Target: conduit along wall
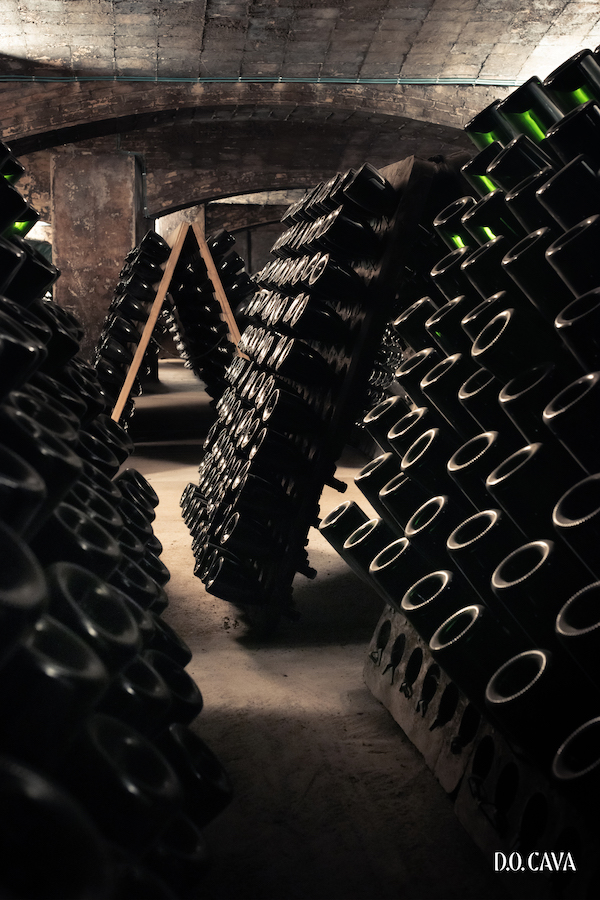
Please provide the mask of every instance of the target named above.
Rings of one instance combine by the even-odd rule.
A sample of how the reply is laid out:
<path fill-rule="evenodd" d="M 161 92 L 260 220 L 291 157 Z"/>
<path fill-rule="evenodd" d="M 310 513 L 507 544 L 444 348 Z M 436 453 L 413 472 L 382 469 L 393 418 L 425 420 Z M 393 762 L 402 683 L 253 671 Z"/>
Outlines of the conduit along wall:
<path fill-rule="evenodd" d="M 598 539 L 600 535 L 599 370 L 600 273 L 597 250 L 600 231 L 600 70 L 595 53 L 584 49 L 542 82 L 534 77 L 501 102 L 493 103 L 465 127 L 480 151 L 462 168 L 466 194 L 439 210 L 428 225 L 446 247 L 427 275 L 430 289 L 414 303 L 410 295 L 394 326 L 407 351 L 395 379 L 411 403 L 407 413 L 394 395 L 373 406 L 363 424 L 382 451 L 355 480 L 378 514 L 372 520 L 355 504 L 341 504 L 322 521 L 321 531 L 356 571 L 379 591 L 386 605 L 370 645 L 365 666 L 365 681 L 410 737 L 453 799 L 458 817 L 492 863 L 495 853 L 504 867 L 506 890 L 515 897 L 592 897 L 598 882 L 596 802 L 600 792 L 600 685 L 597 662 L 600 640 Z"/>
<path fill-rule="evenodd" d="M 79 354 L 82 330 L 77 320 L 53 301 L 48 290 L 60 274 L 23 239 L 36 217 L 15 186 L 23 169 L 4 145 L 0 146 L 0 472 L 0 784 L 2 861 L 0 891 L 5 896 L 47 897 L 192 896 L 208 861 L 201 829 L 231 800 L 229 780 L 214 754 L 189 726 L 202 709 L 202 695 L 185 668 L 192 656 L 188 647 L 160 616 L 168 602 L 165 586 L 169 578 L 152 525 L 158 498 L 148 481 L 126 463 L 134 448 L 127 431 L 111 418 L 114 398 L 102 388 L 111 383 Z M 135 259 L 158 277 L 170 248 L 156 236 L 148 235 Z M 132 322 L 119 321 L 128 336 L 138 321 L 139 306 Z"/>

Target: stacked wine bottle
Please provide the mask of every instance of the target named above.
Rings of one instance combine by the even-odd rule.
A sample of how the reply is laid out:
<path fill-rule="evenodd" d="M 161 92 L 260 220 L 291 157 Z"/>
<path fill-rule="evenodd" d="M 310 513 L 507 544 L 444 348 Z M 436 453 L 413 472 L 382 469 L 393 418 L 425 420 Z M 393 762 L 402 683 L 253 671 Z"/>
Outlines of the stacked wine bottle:
<path fill-rule="evenodd" d="M 227 321 L 223 318 L 221 306 L 215 296 L 215 286 L 210 279 L 204 260 L 196 247 L 188 250 L 185 246 L 175 268 L 168 295 L 171 301 L 165 310 L 169 328 L 174 337 L 178 351 L 186 364 L 204 384 L 206 391 L 215 403 L 227 387 L 225 372 L 236 354 L 235 345 Z M 239 254 L 232 250 L 236 238 L 224 229 L 207 238 L 207 246 L 215 265 L 220 282 L 232 310 L 236 308 L 255 292 L 257 286 L 245 271 L 245 262 Z"/>
<path fill-rule="evenodd" d="M 138 896 L 191 897 L 206 865 L 206 850 L 201 830 L 229 801 L 230 789 L 226 774 L 208 747 L 189 727 L 202 708 L 202 694 L 185 669 L 192 653 L 161 616 L 168 602 L 165 586 L 169 578 L 152 525 L 158 497 L 146 479 L 126 462 L 134 447 L 127 433 L 109 417 L 113 398 L 105 392 L 97 370 L 79 355 L 80 327 L 77 320 L 54 302 L 47 291 L 60 273 L 23 240 L 22 219 L 33 219 L 12 183 L 19 164 L 4 147 L 0 188 L 13 204 L 12 221 L 2 220 L 0 275 L 4 296 L 0 297 L 0 557 L 0 617 L 3 625 L 0 646 L 0 793 L 3 808 L 1 894 L 13 897 L 93 897 L 104 900 Z"/>
<path fill-rule="evenodd" d="M 137 247 L 130 251 L 125 258 L 113 298 L 94 352 L 92 362 L 103 390 L 114 408 L 122 388 L 156 295 L 157 286 L 163 277 L 163 266 L 171 252 L 168 243 L 154 231 L 148 231 Z M 135 410 L 135 397 L 141 393 L 141 379 L 137 374 L 118 422 L 125 428 Z M 154 371 L 158 350 L 157 335 L 153 334 L 140 369 L 142 376 Z"/>
<path fill-rule="evenodd" d="M 195 240 L 188 234 L 174 268 L 163 305 L 119 421 L 125 428 L 135 409 L 135 397 L 141 393 L 143 380 L 158 379 L 157 363 L 162 335 L 168 329 L 174 338 L 178 352 L 185 363 L 204 384 L 207 392 L 216 402 L 225 388 L 225 370 L 236 352 L 228 324 L 222 316 L 222 308 L 215 296 L 215 289 Z M 164 264 L 172 253 L 169 244 L 155 232 L 149 231 L 137 247 L 126 256 L 111 306 L 95 349 L 93 361 L 103 388 L 115 407 L 157 294 L 157 287 L 164 275 Z M 208 249 L 215 263 L 217 274 L 232 306 L 243 302 L 256 289 L 251 279 L 244 271 L 245 264 L 239 254 L 230 252 L 236 239 L 229 232 L 222 230 L 207 239 Z"/>
<path fill-rule="evenodd" d="M 595 661 L 600 644 L 598 537 L 600 468 L 597 395 L 600 378 L 597 327 L 600 279 L 594 248 L 600 223 L 600 69 L 596 53 L 584 49 L 543 81 L 534 78 L 478 115 L 466 128 L 480 150 L 461 170 L 472 191 L 441 210 L 432 224 L 449 252 L 431 269 L 431 294 L 409 305 L 394 323 L 408 350 L 395 378 L 412 405 L 406 414 L 399 397 L 388 397 L 367 414 L 363 424 L 383 452 L 363 469 L 356 481 L 377 514 L 372 520 L 355 504 L 341 504 L 322 522 L 321 530 L 361 576 L 374 585 L 389 606 L 384 617 L 406 619 L 426 642 L 422 665 L 437 664 L 521 758 L 528 759 L 545 777 L 549 787 L 581 810 L 600 787 L 600 682 Z M 393 630 L 379 625 L 371 650 L 379 664 L 391 650 L 386 643 Z M 514 846 L 520 832 L 510 831 L 504 820 L 506 846 Z M 401 651 L 394 661 L 394 672 L 402 682 Z"/>
<path fill-rule="evenodd" d="M 300 201 L 289 208 L 283 220 L 287 227 L 272 248 L 273 258 L 255 277 L 259 289 L 243 308 L 247 324 L 227 374 L 228 386 L 216 406 L 218 417 L 207 439 L 198 484 L 189 484 L 182 498 L 183 514 L 192 534 L 197 574 L 209 592 L 246 608 L 265 624 L 275 623 L 282 614 L 293 617 L 292 582 L 297 571 L 313 577 L 305 549 L 309 527 L 318 522 L 318 501 L 325 482 L 342 487 L 333 477 L 335 462 L 343 448 L 346 435 L 366 397 L 374 353 L 365 360 L 358 378 L 353 368 L 353 360 L 377 297 L 372 280 L 379 267 L 397 202 L 397 190 L 376 170 L 367 164 L 357 171 L 351 170 L 315 187 Z M 380 330 L 372 345 L 377 347 Z"/>

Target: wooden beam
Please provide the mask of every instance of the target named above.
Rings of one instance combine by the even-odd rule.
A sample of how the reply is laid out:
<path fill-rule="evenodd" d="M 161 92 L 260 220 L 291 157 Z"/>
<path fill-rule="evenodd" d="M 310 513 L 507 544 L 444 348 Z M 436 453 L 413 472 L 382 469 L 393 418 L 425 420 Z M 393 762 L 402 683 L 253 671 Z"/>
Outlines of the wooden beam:
<path fill-rule="evenodd" d="M 111 415 L 112 420 L 119 421 L 132 389 L 133 385 L 163 306 L 164 300 L 170 285 L 176 264 L 180 256 L 184 241 L 190 226 L 186 223 L 182 223 L 176 236 L 173 247 L 165 265 L 164 271 L 133 359 Z"/>
<path fill-rule="evenodd" d="M 240 339 L 240 332 L 224 289 L 210 250 L 198 223 L 192 223 L 192 228 L 198 244 L 200 252 L 206 266 L 209 277 L 213 286 L 215 296 L 220 305 L 223 316 L 228 326 L 229 332 L 229 339 L 237 346 Z"/>
<path fill-rule="evenodd" d="M 248 358 L 238 348 L 240 332 L 204 235 L 203 214 L 198 221 L 192 224 L 182 223 L 178 230 L 160 282 L 132 362 L 110 417 L 118 422 L 123 412 L 159 316 L 186 238 L 191 230 L 205 265 L 224 319 L 228 327 L 228 338 L 235 344 L 238 355 Z"/>

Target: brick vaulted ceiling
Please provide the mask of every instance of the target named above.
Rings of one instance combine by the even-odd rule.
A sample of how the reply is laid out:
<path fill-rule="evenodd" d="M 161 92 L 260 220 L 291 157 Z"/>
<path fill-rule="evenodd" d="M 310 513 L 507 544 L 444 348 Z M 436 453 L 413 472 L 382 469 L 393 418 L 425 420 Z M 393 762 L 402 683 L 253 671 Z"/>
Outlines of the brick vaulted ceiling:
<path fill-rule="evenodd" d="M 415 152 L 424 156 L 470 147 L 461 128 L 474 113 L 532 75 L 543 77 L 578 49 L 600 45 L 600 0 L 254 0 L 0 0 L 0 126 L 2 138 L 29 161 L 57 148 L 111 148 L 138 153 L 146 165 L 149 215 L 230 193 L 313 184 L 319 177 L 367 159 L 381 166 Z"/>

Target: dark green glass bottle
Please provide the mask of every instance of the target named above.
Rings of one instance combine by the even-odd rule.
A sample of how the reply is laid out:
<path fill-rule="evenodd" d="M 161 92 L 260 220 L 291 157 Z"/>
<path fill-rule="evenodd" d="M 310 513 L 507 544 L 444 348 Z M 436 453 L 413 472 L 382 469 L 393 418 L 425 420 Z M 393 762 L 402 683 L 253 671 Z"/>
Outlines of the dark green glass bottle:
<path fill-rule="evenodd" d="M 476 147 L 480 150 L 495 142 L 505 147 L 521 130 L 516 128 L 512 122 L 499 113 L 500 100 L 495 100 L 487 107 L 476 115 L 466 124 L 464 129 Z"/>
<path fill-rule="evenodd" d="M 553 160 L 533 141 L 525 134 L 521 134 L 512 140 L 490 163 L 486 172 L 490 179 L 506 192 L 510 191 L 519 185 L 524 179 L 545 167 L 553 165 Z"/>
<path fill-rule="evenodd" d="M 536 308 L 552 324 L 556 316 L 572 299 L 571 293 L 557 274 L 548 263 L 545 254 L 547 249 L 555 239 L 556 233 L 547 228 L 542 228 L 531 233 L 511 249 L 503 259 L 501 265 L 510 277 Z"/>
<path fill-rule="evenodd" d="M 379 515 L 386 519 L 386 510 L 379 498 L 379 492 L 400 472 L 400 461 L 395 454 L 388 452 L 377 457 L 366 464 L 356 476 L 355 483 L 361 492 Z"/>
<path fill-rule="evenodd" d="M 537 198 L 537 192 L 553 174 L 556 169 L 547 166 L 526 178 L 512 190 L 505 195 L 505 204 L 515 218 L 519 221 L 527 234 L 544 227 L 556 228 L 556 223 L 552 216 L 542 207 Z"/>
<path fill-rule="evenodd" d="M 552 519 L 555 531 L 577 556 L 590 572 L 592 577 L 597 580 L 600 576 L 600 558 L 598 554 L 598 548 L 600 537 L 600 474 L 592 474 L 576 482 L 560 497 L 553 511 Z"/>
<path fill-rule="evenodd" d="M 597 171 L 600 166 L 600 102 L 596 100 L 591 100 L 568 113 L 549 130 L 547 136 L 547 142 L 551 150 L 565 163 L 569 162 L 580 154 L 584 154 Z"/>
<path fill-rule="evenodd" d="M 438 627 L 459 609 L 463 608 L 465 603 L 475 599 L 475 595 L 470 595 L 469 586 L 459 574 L 444 568 L 431 572 L 414 582 L 402 597 L 400 609 L 421 637 L 428 642 Z"/>
<path fill-rule="evenodd" d="M 556 621 L 556 633 L 561 645 L 597 685 L 599 681 L 597 660 L 598 644 L 600 637 L 600 582 L 594 581 L 573 594 L 559 612 Z"/>
<path fill-rule="evenodd" d="M 503 385 L 522 372 L 534 365 L 565 356 L 561 345 L 554 332 L 544 320 L 536 321 L 537 313 L 527 314 L 526 310 L 510 308 L 500 312 L 484 327 L 474 343 L 471 354 L 474 362 L 492 372 Z"/>
<path fill-rule="evenodd" d="M 583 49 L 569 58 L 544 79 L 543 84 L 565 114 L 592 99 L 600 100 L 600 66 L 591 50 Z"/>
<path fill-rule="evenodd" d="M 582 153 L 564 166 L 538 189 L 536 197 L 541 206 L 547 211 L 561 228 L 566 231 L 584 219 L 596 213 L 600 208 L 600 181 L 596 172 Z"/>
<path fill-rule="evenodd" d="M 425 324 L 425 328 L 432 341 L 436 343 L 445 354 L 450 355 L 458 352 L 470 354 L 472 342 L 468 335 L 461 327 L 461 322 L 479 302 L 474 303 L 473 297 L 462 295 L 456 297 L 434 312 Z"/>
<path fill-rule="evenodd" d="M 366 522 L 358 528 L 348 537 L 343 546 L 343 553 L 344 557 L 353 570 L 370 585 L 371 579 L 369 573 L 369 568 L 374 558 L 386 547 L 398 538 L 383 519 L 375 518 Z"/>
<path fill-rule="evenodd" d="M 463 247 L 472 244 L 472 235 L 467 231 L 462 223 L 463 216 L 476 204 L 476 200 L 468 195 L 456 200 L 440 212 L 433 221 L 433 226 L 436 232 L 450 250 Z"/>
<path fill-rule="evenodd" d="M 430 276 L 436 287 L 445 298 L 449 301 L 460 295 L 474 295 L 473 287 L 462 271 L 462 265 L 465 260 L 470 257 L 475 248 L 465 246 L 452 251 L 439 261 L 430 272 Z"/>
<path fill-rule="evenodd" d="M 480 368 L 461 385 L 458 392 L 459 401 L 471 416 L 481 431 L 498 431 L 505 434 L 511 423 L 501 410 L 498 404 L 498 394 L 502 384 L 488 369 Z"/>
<path fill-rule="evenodd" d="M 518 528 L 532 541 L 541 534 L 551 533 L 553 508 L 561 495 L 582 476 L 581 470 L 564 449 L 558 444 L 536 442 L 525 446 L 509 456 L 489 474 L 486 480 L 486 489 L 497 505 L 502 507 Z"/>
<path fill-rule="evenodd" d="M 458 399 L 458 391 L 464 382 L 474 371 L 476 367 L 470 356 L 457 353 L 445 358 L 428 372 L 421 382 L 420 386 L 428 403 L 434 406 L 446 420 L 452 429 L 464 440 L 469 439 L 475 432 L 474 424 L 471 417 L 464 409 Z"/>
<path fill-rule="evenodd" d="M 507 456 L 507 445 L 503 435 L 496 431 L 487 431 L 479 434 L 472 438 L 455 451 L 447 460 L 446 468 L 448 474 L 462 493 L 477 510 L 485 509 L 490 504 L 490 497 L 485 488 L 485 481 L 489 473 Z"/>
<path fill-rule="evenodd" d="M 14 184 L 22 177 L 25 172 L 25 168 L 12 153 L 7 145 L 0 141 L 0 173 L 7 182 Z"/>
<path fill-rule="evenodd" d="M 555 631 L 556 616 L 570 596 L 589 582 L 589 573 L 565 544 L 549 539 L 540 539 L 527 542 L 509 553 L 499 564 L 492 574 L 491 585 L 495 595 L 517 621 L 535 646 L 552 649 L 557 646 Z"/>
<path fill-rule="evenodd" d="M 593 372 L 576 379 L 556 395 L 543 411 L 543 422 L 558 439 L 585 472 L 592 474 L 597 472 L 600 449 L 600 435 L 596 426 L 600 409 L 600 372 Z"/>
<path fill-rule="evenodd" d="M 388 440 L 389 448 L 401 459 L 417 436 L 427 429 L 435 427 L 444 427 L 445 421 L 434 407 L 418 407 L 411 410 L 395 423 L 388 433 Z"/>
<path fill-rule="evenodd" d="M 400 386 L 410 398 L 417 407 L 428 405 L 425 397 L 420 387 L 421 380 L 440 360 L 440 354 L 436 349 L 429 347 L 414 354 L 403 361 L 395 373 L 396 379 Z"/>
<path fill-rule="evenodd" d="M 492 615 L 489 610 L 480 604 L 473 604 L 459 610 L 439 626 L 431 638 L 429 646 L 434 658 L 459 688 L 479 710 L 484 709 L 485 689 L 490 678 L 496 669 L 514 655 L 517 645 L 512 635 L 508 634 Z"/>
<path fill-rule="evenodd" d="M 492 141 L 492 143 L 488 144 L 482 149 L 467 163 L 461 167 L 461 173 L 467 182 L 477 195 L 482 197 L 499 187 L 487 174 L 487 169 L 490 164 L 502 149 L 502 145 L 496 141 Z"/>
<path fill-rule="evenodd" d="M 437 306 L 430 297 L 422 297 L 410 306 L 393 321 L 392 326 L 397 335 L 415 352 L 425 349 L 430 346 L 430 338 L 425 328 L 425 323 L 429 317 L 435 313 Z"/>
<path fill-rule="evenodd" d="M 462 522 L 448 537 L 447 549 L 452 565 L 459 569 L 485 604 L 491 606 L 497 613 L 498 605 L 494 598 L 491 586 L 491 575 L 504 558 L 521 544 L 522 536 L 512 523 L 500 509 L 491 508 L 487 507 Z"/>
<path fill-rule="evenodd" d="M 2 234 L 6 239 L 15 236 L 23 238 L 28 234 L 40 218 L 40 214 L 33 209 L 28 203 L 26 208 L 18 217 Z"/>
<path fill-rule="evenodd" d="M 579 296 L 596 287 L 600 284 L 600 276 L 598 270 L 598 249 L 600 237 L 600 214 L 596 214 L 583 220 L 571 228 L 550 245 L 546 251 L 546 259 L 555 270 L 575 297 Z"/>
<path fill-rule="evenodd" d="M 481 246 L 465 258 L 461 266 L 462 272 L 470 284 L 479 294 L 481 299 L 486 299 L 501 291 L 506 291 L 508 298 L 515 297 L 514 306 L 530 305 L 515 283 L 502 268 L 500 264 L 503 259 L 516 242 L 515 240 L 499 235 Z M 523 302 L 519 302 L 522 297 Z"/>
<path fill-rule="evenodd" d="M 524 230 L 519 222 L 512 215 L 505 202 L 505 191 L 498 189 L 489 193 L 465 213 L 461 221 L 465 230 L 471 237 L 470 246 L 475 244 L 483 245 L 498 236 L 502 235 L 513 242 L 525 236 Z"/>
<path fill-rule="evenodd" d="M 551 437 L 547 428 L 542 422 L 542 414 L 545 407 L 556 394 L 570 382 L 569 376 L 554 362 L 543 362 L 528 368 L 505 384 L 498 395 L 499 407 L 512 422 L 527 443 L 546 440 Z"/>
<path fill-rule="evenodd" d="M 4 233 L 14 225 L 18 218 L 26 212 L 28 205 L 17 189 L 12 186 L 6 179 L 2 178 L 0 182 L 0 233 Z"/>
<path fill-rule="evenodd" d="M 393 426 L 407 414 L 408 408 L 405 400 L 400 395 L 386 398 L 369 411 L 363 419 L 363 427 L 382 449 L 385 453 L 390 449 L 388 435 Z"/>
<path fill-rule="evenodd" d="M 428 564 L 421 554 L 417 552 L 406 537 L 401 537 L 386 547 L 372 560 L 368 571 L 374 587 L 386 601 L 399 611 L 402 598 L 412 583 L 427 573 L 428 569 Z"/>
<path fill-rule="evenodd" d="M 555 329 L 565 345 L 582 367 L 584 371 L 592 372 L 600 368 L 600 288 L 596 288 L 570 302 L 557 316 L 555 322 Z"/>
<path fill-rule="evenodd" d="M 486 689 L 486 704 L 489 714 L 509 738 L 513 747 L 525 753 L 540 766 L 547 767 L 553 760 L 556 749 L 570 733 L 573 727 L 579 725 L 589 711 L 589 697 L 583 699 L 586 692 L 582 683 L 582 674 L 557 648 L 553 651 L 536 648 L 531 648 L 511 658 L 494 673 Z M 557 707 L 565 711 L 559 716 L 555 715 Z"/>
<path fill-rule="evenodd" d="M 328 541 L 338 553 L 342 554 L 343 546 L 350 534 L 363 524 L 368 521 L 368 517 L 354 501 L 348 500 L 337 506 L 322 519 L 319 525 L 319 531 Z"/>
<path fill-rule="evenodd" d="M 447 469 L 447 461 L 454 453 L 456 449 L 456 440 L 448 436 L 449 428 L 445 431 L 432 427 L 423 433 L 413 442 L 404 455 L 401 465 L 402 471 L 410 478 L 422 486 L 423 490 L 430 495 L 439 494 L 446 494 L 451 497 L 454 504 L 469 510 L 469 505 L 465 503 L 465 497 L 456 489 L 456 485 L 450 480 Z"/>
<path fill-rule="evenodd" d="M 546 90 L 538 77 L 533 76 L 498 104 L 497 111 L 509 124 L 517 134 L 526 134 L 536 143 L 543 141 L 548 130 L 563 117 L 563 112 L 555 102 L 549 91 Z"/>

